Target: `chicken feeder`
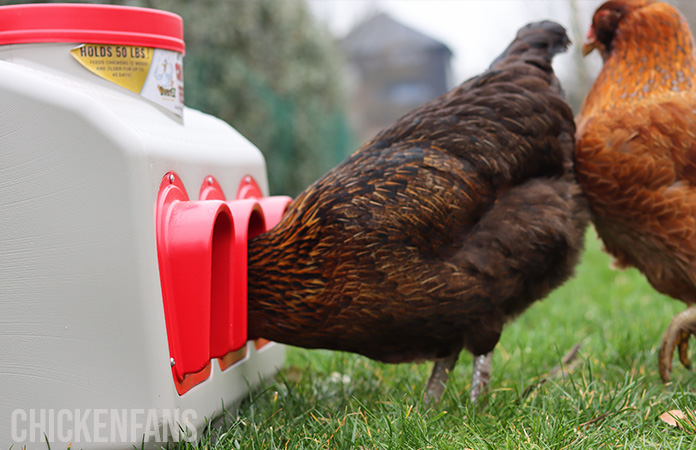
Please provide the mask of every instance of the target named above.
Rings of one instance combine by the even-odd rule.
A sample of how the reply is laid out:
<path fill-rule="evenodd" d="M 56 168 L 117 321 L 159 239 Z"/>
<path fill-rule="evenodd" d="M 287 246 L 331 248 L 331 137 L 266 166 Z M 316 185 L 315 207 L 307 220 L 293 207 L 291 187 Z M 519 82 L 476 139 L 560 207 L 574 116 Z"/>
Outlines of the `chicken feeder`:
<path fill-rule="evenodd" d="M 284 347 L 263 341 L 246 342 L 246 265 L 247 239 L 277 224 L 290 198 L 268 197 L 265 163 L 260 151 L 225 122 L 184 106 L 183 57 L 183 19 L 172 13 L 144 8 L 78 4 L 33 4 L 0 7 L 0 365 L 3 373 L 0 388 L 0 447 L 55 448 L 129 448 L 197 437 L 208 420 L 248 395 L 248 389 L 276 373 L 284 359 Z"/>

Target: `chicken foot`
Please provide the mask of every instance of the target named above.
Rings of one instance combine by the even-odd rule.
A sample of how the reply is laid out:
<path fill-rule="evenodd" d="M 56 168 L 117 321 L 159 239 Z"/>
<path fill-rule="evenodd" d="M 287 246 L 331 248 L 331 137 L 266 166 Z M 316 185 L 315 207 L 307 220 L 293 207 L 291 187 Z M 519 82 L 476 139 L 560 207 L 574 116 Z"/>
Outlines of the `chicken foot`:
<path fill-rule="evenodd" d="M 490 380 L 491 372 L 491 366 L 493 353 L 492 351 L 486 354 L 474 356 L 473 365 L 472 384 L 470 392 L 470 399 L 471 403 L 476 402 L 479 396 L 482 394 Z"/>
<path fill-rule="evenodd" d="M 679 357 L 680 361 L 687 369 L 691 369 L 691 363 L 687 354 L 689 338 L 692 334 L 696 335 L 696 305 L 683 311 L 674 316 L 663 336 L 658 357 L 658 364 L 660 376 L 665 383 L 671 380 L 672 360 L 675 349 L 678 349 Z"/>
<path fill-rule="evenodd" d="M 425 400 L 426 404 L 434 403 L 438 403 L 441 399 L 449 374 L 454 367 L 458 359 L 459 353 L 457 352 L 446 357 L 439 359 L 434 362 L 433 370 L 426 386 Z"/>

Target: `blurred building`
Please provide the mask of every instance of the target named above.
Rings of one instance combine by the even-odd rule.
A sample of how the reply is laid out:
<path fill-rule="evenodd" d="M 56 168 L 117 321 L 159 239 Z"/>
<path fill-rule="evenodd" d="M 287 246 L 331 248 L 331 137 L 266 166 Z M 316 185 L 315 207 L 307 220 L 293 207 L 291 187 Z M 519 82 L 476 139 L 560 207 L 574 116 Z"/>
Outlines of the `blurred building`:
<path fill-rule="evenodd" d="M 373 137 L 377 132 L 410 110 L 437 97 L 449 89 L 451 50 L 444 44 L 398 22 L 384 13 L 379 13 L 356 26 L 341 42 L 349 67 L 350 110 L 349 115 L 358 140 L 362 143 Z"/>

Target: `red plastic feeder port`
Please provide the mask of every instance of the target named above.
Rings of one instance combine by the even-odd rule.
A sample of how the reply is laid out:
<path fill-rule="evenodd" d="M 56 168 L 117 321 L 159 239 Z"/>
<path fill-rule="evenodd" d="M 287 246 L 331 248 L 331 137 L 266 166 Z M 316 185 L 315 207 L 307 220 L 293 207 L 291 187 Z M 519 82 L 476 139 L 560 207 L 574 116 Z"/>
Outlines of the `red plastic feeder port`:
<path fill-rule="evenodd" d="M 255 181 L 252 177 L 248 176 L 242 180 L 238 189 L 237 197 L 241 199 L 248 198 L 252 198 L 257 199 L 265 218 L 263 230 L 254 230 L 254 234 L 250 231 L 250 238 L 269 230 L 279 223 L 282 217 L 292 200 L 290 196 L 279 196 L 263 197 L 260 189 Z M 271 342 L 262 338 L 254 341 L 255 348 L 259 350 Z"/>
<path fill-rule="evenodd" d="M 161 182 L 157 203 L 156 217 L 158 257 L 166 323 L 174 380 L 178 393 L 182 394 L 207 378 L 211 372 L 210 359 L 217 358 L 222 371 L 246 356 L 247 300 L 247 251 L 248 239 L 268 230 L 279 221 L 291 199 L 285 196 L 263 198 L 259 188 L 251 176 L 244 177 L 238 191 L 238 199 L 227 201 L 219 184 L 211 175 L 205 178 L 197 201 L 190 201 L 183 184 L 175 173 L 169 171 Z M 255 346 L 260 349 L 265 341 L 257 341 Z"/>
<path fill-rule="evenodd" d="M 288 206 L 291 202 L 292 198 L 288 196 L 279 196 L 263 197 L 260 189 L 254 179 L 250 176 L 246 176 L 239 185 L 237 196 L 238 199 L 248 199 L 252 198 L 257 200 L 261 208 L 265 220 L 264 229 L 256 234 L 250 233 L 250 238 L 256 235 L 269 230 L 279 223 Z"/>
<path fill-rule="evenodd" d="M 266 222 L 266 232 L 279 223 L 288 206 L 292 200 L 290 197 L 284 196 L 273 196 L 259 199 L 259 203 L 264 214 Z"/>
<path fill-rule="evenodd" d="M 226 203 L 231 213 L 233 221 L 233 245 L 234 251 L 231 256 L 232 265 L 235 269 L 231 274 L 231 283 L 234 288 L 230 296 L 217 302 L 213 299 L 214 304 L 211 319 L 212 326 L 211 333 L 211 357 L 224 358 L 228 353 L 236 351 L 243 347 L 246 342 L 247 314 L 247 241 L 251 233 L 257 234 L 265 229 L 265 223 L 261 208 L 255 200 L 231 201 Z M 217 200 L 224 200 L 224 194 L 218 183 L 212 176 L 208 176 L 201 187 L 200 200 L 206 201 Z"/>
<path fill-rule="evenodd" d="M 190 201 L 183 185 L 177 175 L 170 172 L 163 178 L 158 196 L 156 218 L 158 259 L 172 367 L 178 390 L 183 390 L 181 384 L 187 376 L 201 372 L 208 366 L 211 358 L 211 345 L 216 324 L 211 320 L 213 312 L 222 305 L 230 302 L 234 268 L 232 260 L 234 237 L 232 215 L 227 204 L 220 200 L 202 201 Z"/>

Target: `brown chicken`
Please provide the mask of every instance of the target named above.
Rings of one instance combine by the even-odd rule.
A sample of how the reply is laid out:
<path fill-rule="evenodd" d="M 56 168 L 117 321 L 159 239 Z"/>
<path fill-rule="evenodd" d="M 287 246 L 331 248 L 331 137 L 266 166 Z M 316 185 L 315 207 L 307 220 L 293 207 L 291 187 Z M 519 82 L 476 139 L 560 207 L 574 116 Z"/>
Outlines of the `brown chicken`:
<path fill-rule="evenodd" d="M 637 267 L 657 291 L 693 305 L 696 300 L 696 65 L 693 37 L 685 19 L 675 8 L 665 3 L 647 0 L 612 0 L 600 6 L 594 15 L 588 39 L 583 48 L 585 54 L 598 49 L 604 61 L 603 68 L 587 96 L 577 118 L 577 145 L 575 157 L 577 176 L 590 204 L 596 229 L 608 252 L 614 256 L 618 265 Z M 678 346 L 681 361 L 688 367 L 690 363 L 686 353 L 689 336 L 696 331 L 696 309 L 688 309 L 674 318 L 663 338 L 659 356 L 659 372 L 665 382 L 670 379 L 674 350 Z"/>
<path fill-rule="evenodd" d="M 565 50 L 569 42 L 562 26 L 549 21 L 524 26 L 504 53 L 494 61 L 489 70 L 401 118 L 300 194 L 277 227 L 249 241 L 248 328 L 250 338 L 261 337 L 296 346 L 355 352 L 380 361 L 395 363 L 422 360 L 436 361 L 426 388 L 426 400 L 437 400 L 462 348 L 475 354 L 471 396 L 476 398 L 490 378 L 490 357 L 505 323 L 570 277 L 580 252 L 589 212 L 571 171 L 575 129 L 572 114 L 550 65 L 554 55 Z"/>

